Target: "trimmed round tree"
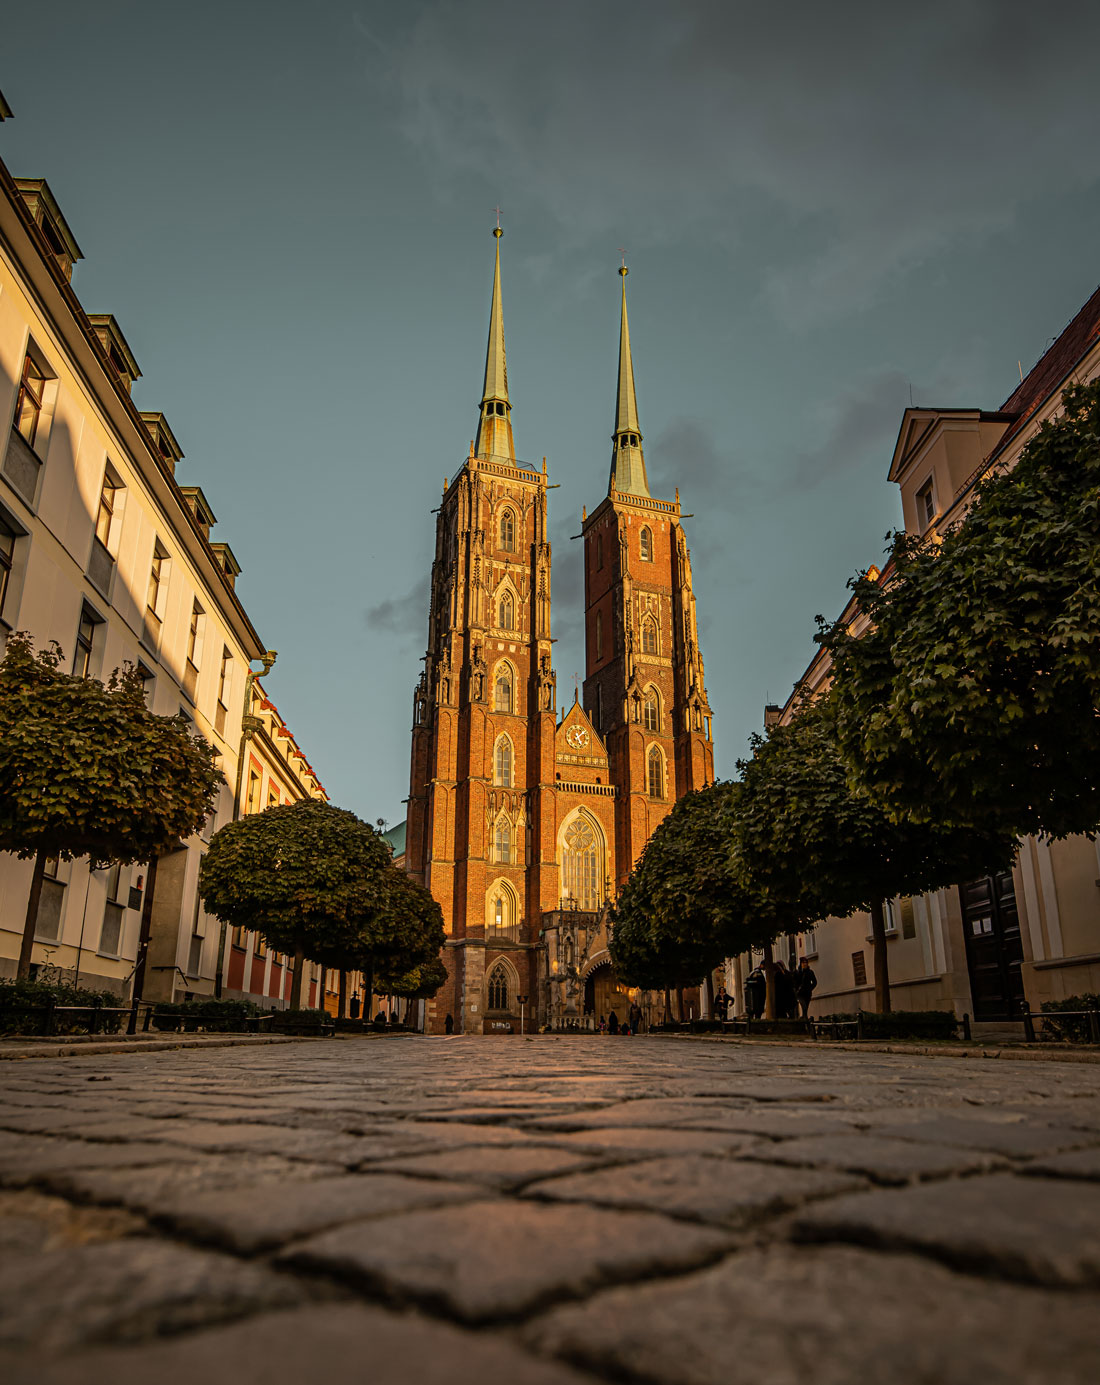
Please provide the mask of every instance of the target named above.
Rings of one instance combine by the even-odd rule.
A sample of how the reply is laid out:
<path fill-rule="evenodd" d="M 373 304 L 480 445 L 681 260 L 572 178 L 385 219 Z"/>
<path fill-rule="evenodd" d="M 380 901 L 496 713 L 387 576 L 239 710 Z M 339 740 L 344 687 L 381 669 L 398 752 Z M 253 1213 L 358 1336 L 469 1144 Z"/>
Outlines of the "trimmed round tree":
<path fill-rule="evenodd" d="M 20 978 L 29 974 L 45 861 L 90 856 L 92 865 L 154 861 L 200 828 L 214 806 L 218 787 L 224 782 L 209 745 L 191 732 L 184 716 L 155 716 L 145 705 L 142 679 L 132 665 L 105 683 L 64 673 L 59 646 L 35 653 L 31 637 L 19 631 L 10 636 L 0 670 L 0 849 L 35 859 L 18 968 Z"/>
<path fill-rule="evenodd" d="M 853 777 L 894 815 L 1019 834 L 1092 832 L 1100 822 L 1100 397 L 1099 380 L 1065 391 L 1061 415 L 1043 425 L 1013 468 L 980 481 L 973 507 L 937 544 L 902 535 L 894 539 L 892 579 L 883 587 L 864 580 L 852 584 L 872 627 L 856 638 L 838 624 L 818 638 L 832 655 L 839 741 Z"/>
<path fill-rule="evenodd" d="M 752 760 L 740 763 L 742 776 L 734 838 L 734 858 L 744 883 L 765 899 L 793 932 L 829 915 L 844 917 L 862 908 L 870 912 L 872 924 L 876 1006 L 881 1013 L 891 1009 L 883 901 L 900 894 L 911 895 L 957 883 L 1011 864 L 1017 847 L 1013 837 L 989 830 L 955 828 L 908 817 L 891 817 L 864 791 L 852 788 L 837 739 L 835 706 L 831 694 L 805 704 L 789 725 L 773 727 L 766 738 L 756 737 Z"/>
<path fill-rule="evenodd" d="M 333 965 L 342 957 L 345 965 L 355 965 L 365 932 L 388 897 L 387 881 L 396 873 L 387 847 L 378 833 L 352 813 L 312 798 L 241 818 L 215 832 L 201 865 L 199 891 L 206 909 L 230 926 L 256 931 L 272 949 L 294 956 L 294 968 L 290 1006 L 301 1007 L 303 963 L 307 958 Z"/>
<path fill-rule="evenodd" d="M 448 975 L 440 959 L 445 940 L 442 911 L 430 892 L 412 877 L 391 865 L 376 909 L 362 930 L 357 947 L 356 965 L 364 974 L 365 1003 L 376 989 L 380 992 L 409 995 L 414 992 L 398 988 L 415 982 L 414 991 L 420 995 L 420 986 L 429 985 L 442 972 L 428 993 L 433 995 Z"/>
<path fill-rule="evenodd" d="M 683 796 L 658 826 L 620 892 L 612 913 L 611 957 L 617 974 L 630 984 L 649 989 L 675 989 L 699 983 L 725 957 L 763 944 L 779 931 L 765 900 L 752 896 L 730 850 L 735 834 L 741 786 L 725 782 Z"/>

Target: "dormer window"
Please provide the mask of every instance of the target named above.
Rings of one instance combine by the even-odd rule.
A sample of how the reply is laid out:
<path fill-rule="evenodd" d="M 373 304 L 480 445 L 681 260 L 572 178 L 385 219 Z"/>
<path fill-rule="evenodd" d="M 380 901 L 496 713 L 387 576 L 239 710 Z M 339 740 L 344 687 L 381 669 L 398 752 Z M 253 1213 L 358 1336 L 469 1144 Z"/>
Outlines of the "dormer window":
<path fill-rule="evenodd" d="M 507 407 L 504 403 L 495 401 L 488 401 L 485 406 L 486 416 L 505 416 L 507 411 Z"/>
<path fill-rule="evenodd" d="M 932 478 L 930 476 L 923 486 L 916 493 L 916 503 L 918 523 L 922 532 L 930 526 L 935 516 L 935 508 Z"/>
<path fill-rule="evenodd" d="M 41 179 L 15 179 L 15 183 L 32 218 L 38 226 L 52 255 L 67 280 L 71 281 L 74 263 L 83 256 L 45 180 Z"/>
<path fill-rule="evenodd" d="M 140 378 L 141 372 L 116 320 L 111 314 L 90 314 L 88 320 L 106 355 L 108 361 L 126 392 L 130 392 L 133 382 Z"/>

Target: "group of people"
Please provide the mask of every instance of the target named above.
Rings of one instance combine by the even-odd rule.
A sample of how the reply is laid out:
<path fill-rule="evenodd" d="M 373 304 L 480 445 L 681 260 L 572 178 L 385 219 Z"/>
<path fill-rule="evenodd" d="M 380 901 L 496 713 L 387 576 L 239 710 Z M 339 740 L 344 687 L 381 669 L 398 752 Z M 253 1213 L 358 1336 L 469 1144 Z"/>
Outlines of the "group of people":
<path fill-rule="evenodd" d="M 807 1018 L 813 992 L 817 985 L 817 978 L 806 957 L 802 957 L 797 968 L 788 969 L 781 960 L 774 963 L 775 1018 L 785 1019 Z M 757 965 L 752 969 L 744 984 L 745 1013 L 755 1019 L 762 1018 L 766 1004 L 767 978 L 763 965 Z"/>
<path fill-rule="evenodd" d="M 598 1032 L 616 1035 L 620 1034 L 630 1036 L 639 1033 L 642 1024 L 643 1013 L 640 1007 L 635 1003 L 630 1005 L 625 1019 L 621 1021 L 614 1010 L 609 1011 L 607 1017 L 600 1015 L 598 1025 Z"/>

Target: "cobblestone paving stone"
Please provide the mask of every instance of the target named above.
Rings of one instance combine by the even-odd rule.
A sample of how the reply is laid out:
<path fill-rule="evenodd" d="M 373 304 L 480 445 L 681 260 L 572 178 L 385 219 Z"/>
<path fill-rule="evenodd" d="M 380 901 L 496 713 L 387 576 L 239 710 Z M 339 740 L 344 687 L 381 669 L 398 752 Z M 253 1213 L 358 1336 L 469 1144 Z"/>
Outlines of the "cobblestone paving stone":
<path fill-rule="evenodd" d="M 424 1385 L 594 1385 L 776 1385 L 877 1380 L 934 1385 L 1093 1385 L 1100 1339 L 1100 1063 L 968 1059 L 672 1038 L 394 1039 L 39 1058 L 0 1066 L 0 1376 L 7 1385 L 294 1384 L 332 1377 Z"/>

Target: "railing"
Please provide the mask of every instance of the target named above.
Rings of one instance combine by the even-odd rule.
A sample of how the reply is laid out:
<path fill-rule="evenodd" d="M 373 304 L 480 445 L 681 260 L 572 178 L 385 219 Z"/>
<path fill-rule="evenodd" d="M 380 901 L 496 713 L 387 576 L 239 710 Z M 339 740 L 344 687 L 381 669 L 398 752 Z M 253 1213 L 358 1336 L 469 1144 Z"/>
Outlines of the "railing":
<path fill-rule="evenodd" d="M 1094 1008 L 1072 1011 L 1059 1010 L 1032 1012 L 1025 1001 L 1018 1017 L 1023 1025 L 1026 1043 L 1040 1042 L 1044 1037 L 1059 1042 L 1081 1042 L 1085 1040 L 1076 1038 L 1073 1026 L 1065 1027 L 1063 1022 L 1067 1020 L 1085 1020 L 1080 1031 L 1088 1033 L 1087 1043 L 1100 1046 L 1100 1009 Z M 1040 1027 L 1037 1032 L 1036 1021 Z"/>
<path fill-rule="evenodd" d="M 122 1016 L 132 1016 L 133 1006 L 107 1006 L 101 1001 L 88 1005 L 60 1005 L 53 998 L 40 1002 L 21 1002 L 0 1004 L 0 1032 L 12 1037 L 18 1037 L 19 1033 L 35 1033 L 36 1029 L 43 1036 L 50 1036 L 56 1033 L 59 1025 L 63 1025 L 65 1016 L 85 1015 L 90 1016 L 87 1032 L 91 1034 L 117 1032 L 123 1025 Z M 19 1031 L 9 1034 L 7 1020 L 9 1016 L 39 1017 L 34 1028 L 22 1025 Z M 107 1016 L 119 1016 L 118 1020 L 112 1026 L 105 1028 L 104 1023 Z"/>

